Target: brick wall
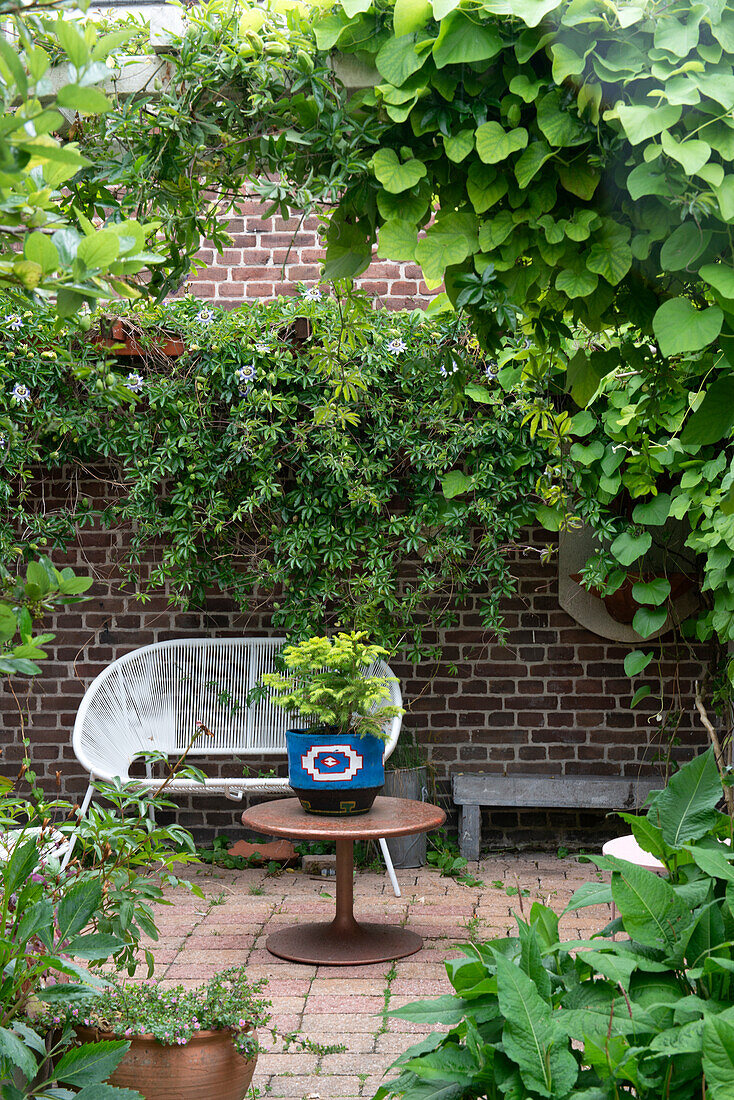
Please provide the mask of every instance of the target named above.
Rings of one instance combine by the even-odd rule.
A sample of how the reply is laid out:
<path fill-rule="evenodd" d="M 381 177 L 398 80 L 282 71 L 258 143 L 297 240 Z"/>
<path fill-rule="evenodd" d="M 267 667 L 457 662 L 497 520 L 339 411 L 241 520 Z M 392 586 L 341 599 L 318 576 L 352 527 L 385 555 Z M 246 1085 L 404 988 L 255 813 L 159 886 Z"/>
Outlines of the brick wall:
<path fill-rule="evenodd" d="M 248 300 L 294 294 L 298 283 L 315 284 L 319 281 L 323 250 L 318 237 L 319 222 L 315 215 L 301 223 L 297 217 L 286 221 L 278 217 L 262 218 L 263 207 L 256 200 L 243 205 L 243 216 L 232 219 L 228 226 L 234 243 L 219 256 L 212 247 L 204 247 L 198 256 L 205 266 L 187 284 L 191 292 L 228 308 Z M 415 263 L 397 263 L 375 259 L 367 270 L 356 282 L 358 286 L 375 296 L 379 304 L 394 309 L 411 309 L 424 306 L 432 295 L 423 281 L 420 268 Z"/>
<path fill-rule="evenodd" d="M 629 708 L 630 686 L 621 664 L 629 647 L 598 638 L 579 626 L 558 606 L 556 564 L 544 565 L 533 555 L 515 558 L 511 567 L 519 582 L 518 596 L 506 601 L 503 610 L 510 634 L 507 644 L 500 644 L 482 629 L 473 597 L 457 609 L 457 625 L 439 635 L 443 661 L 414 668 L 399 654 L 391 663 L 401 681 L 408 713 L 404 723 L 426 750 L 441 796 L 446 796 L 453 771 L 475 771 L 639 776 L 656 772 L 667 747 L 649 699 L 632 712 Z M 33 758 L 46 787 L 80 799 L 87 784 L 70 748 L 75 713 L 86 686 L 108 663 L 135 647 L 167 638 L 206 635 L 266 635 L 271 632 L 270 609 L 254 600 L 250 613 L 236 612 L 224 597 L 214 594 L 203 609 L 183 612 L 170 608 L 163 593 L 142 604 L 134 592 L 121 590 L 116 564 L 125 556 L 125 533 L 87 530 L 67 556 L 68 564 L 96 576 L 90 601 L 59 613 L 48 626 L 58 634 L 39 678 L 14 683 L 32 743 Z M 597 842 L 601 835 L 615 829 L 599 813 L 540 812 L 527 809 L 497 812 L 485 820 L 484 839 L 494 846 Z M 690 705 L 693 683 L 708 655 L 702 647 L 685 654 L 668 643 L 661 667 L 668 694 L 677 686 L 686 707 L 672 755 L 687 758 L 705 742 Z M 224 831 L 234 835 L 242 805 L 219 797 L 182 801 L 179 820 L 201 837 Z M 4 729 L 2 774 L 12 773 L 21 760 L 17 703 L 6 684 L 1 699 Z M 53 507 L 53 492 L 47 487 L 45 507 Z M 548 533 L 539 533 L 538 546 L 547 542 Z"/>

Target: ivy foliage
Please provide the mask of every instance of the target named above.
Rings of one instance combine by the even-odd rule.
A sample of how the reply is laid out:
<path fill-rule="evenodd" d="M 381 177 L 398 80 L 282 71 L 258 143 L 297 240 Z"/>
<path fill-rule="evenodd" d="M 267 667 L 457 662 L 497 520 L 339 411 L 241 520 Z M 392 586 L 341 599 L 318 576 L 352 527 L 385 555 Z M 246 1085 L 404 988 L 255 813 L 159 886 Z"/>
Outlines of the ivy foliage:
<path fill-rule="evenodd" d="M 366 0 L 345 0 L 335 13 L 323 17 L 315 29 L 320 47 L 370 55 L 380 80 L 358 98 L 360 109 L 377 114 L 384 124 L 367 172 L 347 189 L 330 230 L 342 276 L 365 268 L 376 236 L 381 257 L 419 262 L 435 287 L 445 278 L 453 301 L 458 300 L 463 276 L 479 277 L 492 265 L 491 295 L 508 297 L 532 316 L 541 334 L 554 336 L 559 314 L 576 318 L 594 331 L 629 321 L 654 335 L 663 357 L 705 351 L 722 335 L 734 339 L 734 282 L 728 226 L 734 215 L 734 131 L 730 114 L 734 103 L 734 16 L 722 0 L 699 4 L 565 2 L 546 0 L 468 0 L 374 6 Z M 354 246 L 347 259 L 343 254 L 345 236 Z"/>
<path fill-rule="evenodd" d="M 734 13 L 722 0 L 698 4 L 583 0 L 397 0 L 396 4 L 345 0 L 319 19 L 315 32 L 320 47 L 369 58 L 376 68 L 375 82 L 352 106 L 381 125 L 366 171 L 354 174 L 330 223 L 327 269 L 350 275 L 363 269 L 376 240 L 380 257 L 418 262 L 434 287 L 444 281 L 450 302 L 467 312 L 482 343 L 493 348 L 500 333 L 521 327 L 531 347 L 499 373 L 528 395 L 530 426 L 555 452 L 537 488 L 545 498 L 535 515 L 554 531 L 586 520 L 600 537 L 600 549 L 584 570 L 584 584 L 608 595 L 627 581 L 638 606 L 632 626 L 643 640 L 663 628 L 673 605 L 672 572 L 683 572 L 701 583 L 702 611 L 685 629 L 700 639 L 734 640 L 734 264 L 731 229 L 734 219 Z M 670 544 L 670 526 L 678 523 L 684 536 L 663 567 L 649 564 L 651 546 Z M 632 675 L 645 671 L 653 652 L 639 649 L 628 661 Z"/>
<path fill-rule="evenodd" d="M 129 576 L 155 551 L 148 587 L 168 585 L 172 600 L 201 604 L 211 586 L 229 593 L 244 610 L 275 599 L 275 624 L 296 636 L 339 624 L 368 630 L 377 641 L 406 640 L 416 655 L 437 643 L 436 625 L 451 622 L 460 601 L 478 586 L 484 593 L 479 610 L 486 627 L 501 630 L 500 600 L 514 587 L 507 550 L 517 546 L 522 526 L 532 518 L 535 485 L 547 460 L 548 447 L 522 426 L 526 402 L 499 389 L 476 344 L 458 320 L 432 321 L 419 311 L 404 314 L 375 310 L 363 295 L 333 299 L 310 287 L 301 297 L 221 311 L 189 297 L 124 317 L 123 324 L 143 355 L 134 366 L 98 343 L 111 331 L 103 317 L 85 334 L 77 327 L 58 330 L 45 306 L 20 313 L 22 327 L 9 332 L 0 357 L 0 491 L 2 502 L 0 557 L 17 554 L 18 530 L 26 531 L 28 546 L 65 545 L 86 525 L 129 526 Z M 46 508 L 33 486 L 39 474 L 69 483 L 68 501 Z M 167 332 L 183 337 L 186 353 L 174 360 L 159 350 Z M 110 503 L 98 508 L 91 496 Z"/>

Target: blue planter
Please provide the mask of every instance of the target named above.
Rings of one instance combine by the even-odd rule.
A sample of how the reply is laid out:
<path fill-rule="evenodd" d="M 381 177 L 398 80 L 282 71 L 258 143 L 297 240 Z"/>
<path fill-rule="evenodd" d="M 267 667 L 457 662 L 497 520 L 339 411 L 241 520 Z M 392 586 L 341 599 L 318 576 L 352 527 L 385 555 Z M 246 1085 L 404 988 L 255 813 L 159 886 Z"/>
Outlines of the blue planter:
<path fill-rule="evenodd" d="M 353 815 L 367 813 L 384 782 L 384 741 L 372 735 L 362 737 L 337 733 L 322 729 L 306 728 L 286 730 L 286 742 L 288 758 L 289 782 L 306 812 L 314 814 Z"/>

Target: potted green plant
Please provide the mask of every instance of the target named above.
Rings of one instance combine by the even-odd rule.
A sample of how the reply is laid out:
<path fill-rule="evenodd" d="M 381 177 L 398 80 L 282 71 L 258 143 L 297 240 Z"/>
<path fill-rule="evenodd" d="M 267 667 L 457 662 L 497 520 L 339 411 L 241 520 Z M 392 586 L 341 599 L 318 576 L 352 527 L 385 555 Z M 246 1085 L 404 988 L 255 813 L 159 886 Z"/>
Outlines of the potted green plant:
<path fill-rule="evenodd" d="M 166 990 L 154 981 L 133 984 L 113 981 L 104 992 L 79 998 L 47 1013 L 44 1023 L 51 1029 L 73 1024 L 81 1044 L 124 1039 L 131 1044 L 108 1080 L 112 1085 L 135 1090 L 146 1100 L 168 1100 L 172 1097 L 184 1097 L 188 1100 L 243 1100 L 251 1082 L 259 1050 L 256 1028 L 269 1024 L 269 1002 L 260 998 L 265 979 L 249 984 L 243 967 L 233 967 L 217 973 L 205 984 L 189 990 L 181 986 Z"/>
<path fill-rule="evenodd" d="M 317 814 L 352 815 L 368 812 L 384 780 L 384 743 L 387 736 L 386 723 L 404 713 L 401 707 L 390 704 L 390 684 L 396 682 L 393 676 L 365 674 L 388 653 L 384 648 L 369 643 L 366 632 L 338 633 L 335 637 L 316 637 L 284 648 L 281 656 L 287 672 L 265 674 L 262 683 L 272 691 L 275 704 L 306 719 L 310 724 L 305 727 L 289 729 L 286 735 L 290 784 L 307 812 Z"/>

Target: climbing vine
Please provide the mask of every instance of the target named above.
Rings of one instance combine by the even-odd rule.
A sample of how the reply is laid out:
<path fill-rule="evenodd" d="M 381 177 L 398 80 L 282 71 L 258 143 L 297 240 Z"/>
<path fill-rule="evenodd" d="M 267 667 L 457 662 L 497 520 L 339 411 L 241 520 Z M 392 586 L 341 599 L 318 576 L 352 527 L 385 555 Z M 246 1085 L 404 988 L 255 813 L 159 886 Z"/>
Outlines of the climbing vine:
<path fill-rule="evenodd" d="M 422 314 L 376 311 L 364 296 L 333 297 L 311 286 L 297 298 L 250 305 L 228 312 L 189 297 L 114 320 L 95 315 L 87 333 L 75 325 L 60 330 L 48 308 L 20 309 L 16 301 L 4 303 L 6 338 L 0 356 L 0 559 L 66 545 L 91 523 L 126 531 L 123 569 L 135 584 L 140 562 L 155 559 L 144 588 L 158 592 L 166 584 L 173 602 L 201 605 L 212 588 L 226 592 L 245 610 L 275 601 L 275 625 L 296 635 L 337 625 L 369 629 L 373 638 L 392 644 L 400 638 L 413 654 L 440 653 L 435 630 L 452 622 L 463 599 L 480 589 L 482 621 L 490 630 L 502 632 L 501 600 L 514 589 L 508 550 L 520 544 L 522 526 L 532 518 L 534 487 L 547 459 L 547 446 L 522 426 L 527 404 L 502 392 L 478 347 L 459 320 L 431 321 Z M 68 486 L 67 498 L 50 506 L 35 488 L 38 475 Z M 124 335 L 138 358 L 115 357 Z"/>
<path fill-rule="evenodd" d="M 672 606 L 668 572 L 650 575 L 648 551 L 677 522 L 684 529 L 684 569 L 702 580 L 702 612 L 684 627 L 700 639 L 734 640 L 734 312 L 734 271 L 731 230 L 734 219 L 734 13 L 722 0 L 688 3 L 525 0 L 399 0 L 393 3 L 344 0 L 315 25 L 320 48 L 370 57 L 376 68 L 375 84 L 357 96 L 353 107 L 381 124 L 364 171 L 354 174 L 331 220 L 326 272 L 354 275 L 366 266 L 374 241 L 381 257 L 420 263 L 429 283 L 444 283 L 450 303 L 467 312 L 482 343 L 494 348 L 499 332 L 521 331 L 529 346 L 500 369 L 498 384 L 523 390 L 531 404 L 527 423 L 554 453 L 536 488 L 544 498 L 535 515 L 552 531 L 589 521 L 599 537 L 599 551 L 584 569 L 585 584 L 607 594 L 631 576 L 638 608 L 632 625 L 643 639 L 664 626 Z M 627 661 L 630 673 L 643 672 L 653 653 L 639 648 Z"/>

